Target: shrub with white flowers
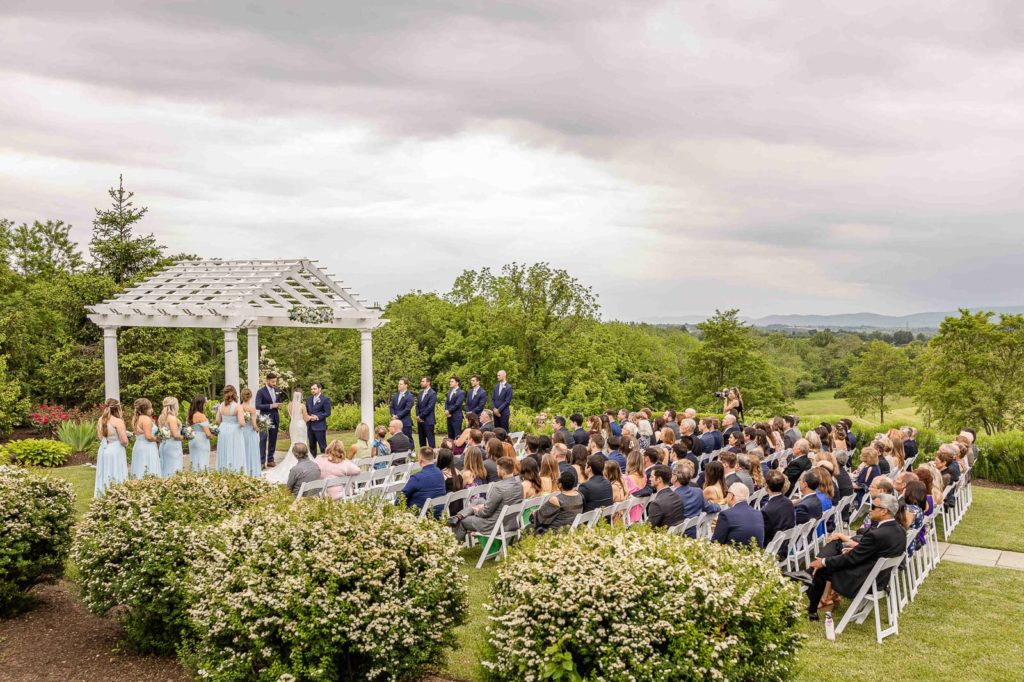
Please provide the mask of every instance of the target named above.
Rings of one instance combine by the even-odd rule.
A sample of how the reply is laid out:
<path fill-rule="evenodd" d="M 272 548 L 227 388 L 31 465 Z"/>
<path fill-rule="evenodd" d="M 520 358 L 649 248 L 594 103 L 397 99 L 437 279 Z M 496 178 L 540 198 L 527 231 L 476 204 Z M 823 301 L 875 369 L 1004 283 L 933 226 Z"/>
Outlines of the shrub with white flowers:
<path fill-rule="evenodd" d="M 466 619 L 467 583 L 459 570 L 462 560 L 451 532 L 431 519 L 420 519 L 403 509 L 364 502 L 339 503 L 328 500 L 305 500 L 296 508 L 286 504 L 263 505 L 224 522 L 205 538 L 187 580 L 193 638 L 181 652 L 182 662 L 204 680 L 391 680 L 419 678 L 427 665 L 439 662 L 445 648 L 455 644 L 454 628 Z"/>
<path fill-rule="evenodd" d="M 524 541 L 500 567 L 491 591 L 489 645 L 484 665 L 493 680 L 629 680 L 635 682 L 662 680 L 787 680 L 802 636 L 795 630 L 801 610 L 798 587 L 782 576 L 773 563 L 759 554 L 636 527 L 605 527 L 569 534 L 553 534 Z"/>
<path fill-rule="evenodd" d="M 26 591 L 35 584 L 56 578 L 63 574 L 64 565 L 71 543 L 71 536 L 74 519 L 74 494 L 71 484 L 62 479 L 38 475 L 15 466 L 0 466 L 0 614 L 6 615 L 22 608 L 26 602 Z"/>
<path fill-rule="evenodd" d="M 194 557 L 197 538 L 210 531 L 212 525 L 262 500 L 280 494 L 272 484 L 247 476 L 209 471 L 197 474 L 183 472 L 166 479 L 150 477 L 110 487 L 105 496 L 94 501 L 78 528 L 72 555 L 79 570 L 82 599 L 91 611 L 102 614 L 118 607 L 116 613 L 123 622 L 125 638 L 139 650 L 173 654 L 181 640 L 188 623 L 183 588 L 189 561 Z"/>

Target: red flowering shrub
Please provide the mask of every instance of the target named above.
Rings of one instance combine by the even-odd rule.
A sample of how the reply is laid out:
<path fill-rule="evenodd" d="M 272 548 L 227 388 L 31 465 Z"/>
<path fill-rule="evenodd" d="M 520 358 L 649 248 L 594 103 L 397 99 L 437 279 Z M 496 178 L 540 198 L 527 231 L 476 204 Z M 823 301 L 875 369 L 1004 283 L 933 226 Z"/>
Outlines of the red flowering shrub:
<path fill-rule="evenodd" d="M 95 417 L 96 410 L 84 411 L 78 408 L 72 408 L 66 409 L 58 405 L 40 404 L 33 408 L 26 418 L 28 422 L 40 435 L 51 438 L 61 424 L 68 421 L 79 423 Z"/>

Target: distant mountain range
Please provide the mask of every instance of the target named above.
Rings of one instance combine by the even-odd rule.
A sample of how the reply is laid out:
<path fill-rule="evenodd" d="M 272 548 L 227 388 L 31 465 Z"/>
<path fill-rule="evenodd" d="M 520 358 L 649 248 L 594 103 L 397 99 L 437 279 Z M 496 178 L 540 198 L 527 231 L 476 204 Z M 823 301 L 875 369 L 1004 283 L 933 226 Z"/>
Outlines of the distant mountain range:
<path fill-rule="evenodd" d="M 825 315 L 802 315 L 798 314 L 774 315 L 758 318 L 740 318 L 746 323 L 761 328 L 776 327 L 797 328 L 806 329 L 810 328 L 890 330 L 906 329 L 919 330 L 937 329 L 945 317 L 958 315 L 957 310 L 944 312 L 926 312 L 900 316 L 883 315 L 869 312 Z M 709 316 L 681 316 L 676 318 L 664 317 L 645 320 L 653 324 L 695 324 L 704 320 Z M 975 311 L 984 310 L 996 313 L 1024 314 L 1024 306 L 987 307 L 970 308 Z"/>

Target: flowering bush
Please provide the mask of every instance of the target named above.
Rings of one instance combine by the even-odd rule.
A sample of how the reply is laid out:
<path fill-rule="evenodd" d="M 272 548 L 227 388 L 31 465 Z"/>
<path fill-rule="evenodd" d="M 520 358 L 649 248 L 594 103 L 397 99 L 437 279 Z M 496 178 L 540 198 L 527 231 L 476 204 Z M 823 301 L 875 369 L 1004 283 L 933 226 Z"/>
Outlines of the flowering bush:
<path fill-rule="evenodd" d="M 78 567 L 83 600 L 91 611 L 102 614 L 114 607 L 126 607 L 118 612 L 123 621 L 125 637 L 140 650 L 173 653 L 187 625 L 183 588 L 188 562 L 195 554 L 194 545 L 198 536 L 208 532 L 211 525 L 261 500 L 276 494 L 275 486 L 260 479 L 234 474 L 211 472 L 196 474 L 182 472 L 167 479 L 149 477 L 109 488 L 105 496 L 94 501 L 79 526 L 73 548 L 73 557 Z"/>
<path fill-rule="evenodd" d="M 467 607 L 466 582 L 458 570 L 462 560 L 452 534 L 439 524 L 416 517 L 399 508 L 361 503 L 338 504 L 328 500 L 309 500 L 295 509 L 288 503 L 261 506 L 224 522 L 204 538 L 187 580 L 194 637 L 181 652 L 183 662 L 197 671 L 200 678 L 214 680 L 387 680 L 416 678 L 455 641 L 454 628 L 464 620 Z"/>
<path fill-rule="evenodd" d="M 26 590 L 36 583 L 55 578 L 63 573 L 64 564 L 71 542 L 71 532 L 74 516 L 74 494 L 71 484 L 59 478 L 38 475 L 16 467 L 0 466 L 0 586 L 0 614 L 12 613 L 24 604 Z"/>
<path fill-rule="evenodd" d="M 85 412 L 77 408 L 66 409 L 58 405 L 41 404 L 34 407 L 27 416 L 28 423 L 41 435 L 47 437 L 53 436 L 59 426 L 63 423 L 69 421 L 79 423 L 95 417 L 94 411 L 90 412 Z"/>
<path fill-rule="evenodd" d="M 484 663 L 492 679 L 666 680 L 670 679 L 787 680 L 801 636 L 794 630 L 800 613 L 799 589 L 759 554 L 635 527 L 629 529 L 605 526 L 589 531 L 527 539 L 500 568 L 491 591 L 489 651 Z"/>
<path fill-rule="evenodd" d="M 16 441 L 10 441 L 0 449 L 9 461 L 23 465 L 29 466 L 52 467 L 61 466 L 67 462 L 72 452 L 72 446 L 62 442 L 45 439 L 25 439 Z"/>

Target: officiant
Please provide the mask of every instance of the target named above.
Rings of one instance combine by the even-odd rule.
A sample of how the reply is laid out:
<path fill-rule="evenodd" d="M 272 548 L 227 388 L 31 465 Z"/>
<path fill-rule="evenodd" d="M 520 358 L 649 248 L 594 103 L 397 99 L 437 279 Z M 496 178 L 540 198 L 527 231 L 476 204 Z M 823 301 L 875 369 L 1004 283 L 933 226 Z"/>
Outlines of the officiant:
<path fill-rule="evenodd" d="M 270 417 L 271 425 L 269 429 L 259 435 L 259 447 L 261 468 L 275 467 L 275 456 L 279 425 L 279 409 L 282 404 L 279 400 L 276 388 L 278 378 L 276 374 L 271 372 L 266 375 L 264 387 L 260 388 L 257 392 L 255 400 L 255 407 L 259 413 Z"/>
<path fill-rule="evenodd" d="M 322 386 L 319 382 L 311 384 L 311 394 L 306 401 L 306 413 L 307 432 L 310 453 L 315 458 L 319 452 L 326 451 L 327 443 L 327 419 L 331 414 L 331 400 L 322 393 Z"/>

